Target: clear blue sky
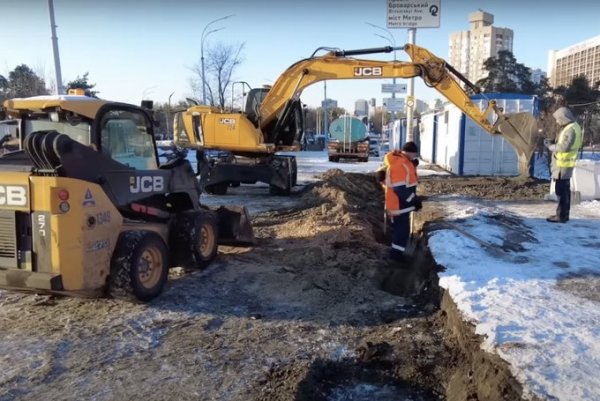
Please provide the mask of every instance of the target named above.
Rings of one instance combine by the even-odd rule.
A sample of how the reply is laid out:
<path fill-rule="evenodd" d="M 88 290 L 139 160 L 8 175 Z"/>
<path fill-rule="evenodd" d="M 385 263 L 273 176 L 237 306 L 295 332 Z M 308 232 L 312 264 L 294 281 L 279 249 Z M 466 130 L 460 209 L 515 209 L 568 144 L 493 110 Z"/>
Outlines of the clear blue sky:
<path fill-rule="evenodd" d="M 244 61 L 237 71 L 234 79 L 247 81 L 254 87 L 273 82 L 289 65 L 310 55 L 317 47 L 326 46 L 350 49 L 385 46 L 389 43 L 374 34 L 386 34 L 369 26 L 365 22 L 386 27 L 387 0 L 167 0 L 54 0 L 64 84 L 87 72 L 103 98 L 138 104 L 142 96 L 164 103 L 173 91 L 172 102 L 192 95 L 189 80 L 193 74 L 189 68 L 200 61 L 200 35 L 208 22 L 230 14 L 236 16 L 213 24 L 211 28 L 226 28 L 208 36 L 204 48 L 216 43 L 234 44 L 245 43 Z M 600 15 L 600 0 L 573 0 L 569 2 L 556 0 L 441 0 L 441 27 L 417 30 L 416 43 L 447 60 L 449 36 L 452 32 L 468 30 L 468 14 L 480 8 L 494 15 L 494 26 L 511 28 L 514 32 L 514 53 L 518 61 L 529 67 L 546 70 L 548 50 L 563 48 L 600 34 L 598 19 Z M 54 77 L 47 0 L 0 0 L 0 74 L 6 75 L 17 65 L 25 63 L 50 82 Z M 381 105 L 381 83 L 391 80 L 342 80 L 327 82 L 327 95 L 352 113 L 355 99 L 375 97 Z M 323 83 L 318 83 L 304 90 L 302 100 L 313 107 L 323 99 Z M 418 82 L 415 91 L 416 97 L 428 100 L 438 97 L 437 93 Z M 391 29 L 398 46 L 409 40 L 405 29 Z M 392 59 L 389 55 L 375 56 L 371 58 Z M 407 60 L 406 56 L 400 51 L 397 58 Z"/>

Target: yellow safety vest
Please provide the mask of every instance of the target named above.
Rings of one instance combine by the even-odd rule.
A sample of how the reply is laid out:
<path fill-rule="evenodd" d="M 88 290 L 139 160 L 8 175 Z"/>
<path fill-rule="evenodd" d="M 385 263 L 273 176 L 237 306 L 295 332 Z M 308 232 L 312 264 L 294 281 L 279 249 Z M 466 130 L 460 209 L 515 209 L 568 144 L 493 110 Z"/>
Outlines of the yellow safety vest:
<path fill-rule="evenodd" d="M 582 134 L 581 127 L 576 122 L 572 122 L 563 128 L 563 129 L 559 135 L 558 143 L 561 143 L 562 136 L 566 133 L 567 130 L 572 128 L 575 133 L 575 140 L 569 151 L 563 152 L 556 152 L 557 166 L 561 168 L 571 168 L 575 167 L 577 156 L 577 152 L 582 146 Z"/>

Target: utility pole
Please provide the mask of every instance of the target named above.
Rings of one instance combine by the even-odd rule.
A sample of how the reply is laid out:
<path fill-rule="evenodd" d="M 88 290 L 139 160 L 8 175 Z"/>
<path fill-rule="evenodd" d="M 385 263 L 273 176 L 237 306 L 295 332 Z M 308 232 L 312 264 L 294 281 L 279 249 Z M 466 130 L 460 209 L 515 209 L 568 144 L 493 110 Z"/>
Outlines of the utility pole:
<path fill-rule="evenodd" d="M 167 115 L 167 135 L 166 133 L 167 138 L 169 137 L 173 137 L 174 139 L 174 134 L 175 133 L 171 132 L 170 125 L 172 126 L 171 115 L 171 98 L 175 92 L 173 92 L 168 96 Z"/>
<path fill-rule="evenodd" d="M 407 92 L 408 92 L 406 104 L 407 112 L 406 137 L 406 141 L 414 141 L 413 128 L 413 121 L 414 99 L 414 78 L 410 78 L 407 85 Z M 416 28 L 409 28 L 408 31 L 408 43 L 414 45 L 415 43 L 416 32 Z"/>
<path fill-rule="evenodd" d="M 324 81 L 324 93 L 323 110 L 324 114 L 323 118 L 324 126 L 324 136 L 325 144 L 329 143 L 328 142 L 328 107 L 327 94 L 327 90 L 326 81 Z"/>
<path fill-rule="evenodd" d="M 207 31 L 208 27 L 214 23 L 227 19 L 235 15 L 236 14 L 232 14 L 213 20 L 206 25 L 203 30 L 201 36 L 201 72 L 202 88 L 203 104 L 206 105 L 206 81 L 205 76 L 204 55 L 204 42 L 207 37 L 212 33 L 225 29 L 224 27 L 211 30 Z"/>
<path fill-rule="evenodd" d="M 49 12 L 50 23 L 51 31 L 51 37 L 53 52 L 55 70 L 56 88 L 56 94 L 61 95 L 65 93 L 62 82 L 61 68 L 60 61 L 58 45 L 58 39 L 56 35 L 56 29 L 55 18 L 54 13 L 53 0 L 48 0 Z"/>

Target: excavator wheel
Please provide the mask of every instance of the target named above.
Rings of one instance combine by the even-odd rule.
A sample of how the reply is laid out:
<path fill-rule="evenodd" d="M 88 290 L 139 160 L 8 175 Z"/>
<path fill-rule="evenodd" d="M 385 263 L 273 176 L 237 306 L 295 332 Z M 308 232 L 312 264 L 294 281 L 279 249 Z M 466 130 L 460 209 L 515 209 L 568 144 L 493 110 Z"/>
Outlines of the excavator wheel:
<path fill-rule="evenodd" d="M 186 268 L 203 268 L 208 266 L 216 257 L 218 248 L 218 222 L 216 214 L 211 211 L 204 210 L 200 211 L 185 212 L 179 215 L 175 230 L 174 237 L 173 252 L 177 254 L 179 266 Z"/>
<path fill-rule="evenodd" d="M 221 183 L 213 184 L 205 186 L 205 190 L 208 194 L 219 195 L 226 195 L 229 184 L 228 182 L 223 182 Z"/>
<path fill-rule="evenodd" d="M 108 281 L 108 292 L 112 297 L 120 299 L 136 299 L 144 302 L 149 301 L 161 293 L 167 280 L 169 267 L 167 246 L 158 234 L 148 231 L 127 231 L 120 236 L 111 262 L 111 271 Z"/>
<path fill-rule="evenodd" d="M 291 194 L 293 185 L 293 174 L 291 174 L 287 176 L 287 180 L 286 187 L 283 189 L 279 187 L 274 185 L 270 185 L 269 187 L 269 191 L 270 195 L 287 196 Z"/>
<path fill-rule="evenodd" d="M 297 185 L 297 162 L 296 157 L 292 158 L 291 167 L 292 165 L 292 188 Z"/>

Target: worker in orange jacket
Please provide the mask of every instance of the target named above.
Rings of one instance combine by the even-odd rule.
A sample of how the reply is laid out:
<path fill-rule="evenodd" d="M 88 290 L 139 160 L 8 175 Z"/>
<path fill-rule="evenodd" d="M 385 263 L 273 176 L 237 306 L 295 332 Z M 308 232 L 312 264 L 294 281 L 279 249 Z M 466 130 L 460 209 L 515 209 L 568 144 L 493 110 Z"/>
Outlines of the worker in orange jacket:
<path fill-rule="evenodd" d="M 415 143 L 411 141 L 406 143 L 400 151 L 395 150 L 386 154 L 384 158 L 384 165 L 377 172 L 379 181 L 383 184 L 385 193 L 385 204 L 386 216 L 392 221 L 392 239 L 390 257 L 396 261 L 403 261 L 405 251 L 410 235 L 410 212 L 419 210 L 423 207 L 421 201 L 416 192 L 418 182 L 416 168 L 418 161 L 417 155 L 418 149 Z"/>

